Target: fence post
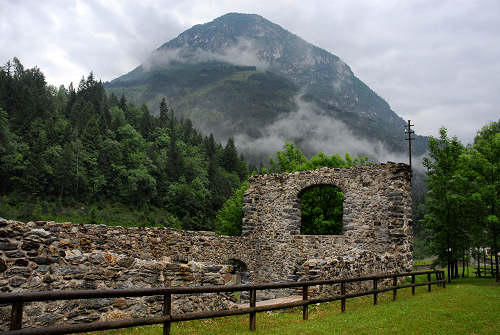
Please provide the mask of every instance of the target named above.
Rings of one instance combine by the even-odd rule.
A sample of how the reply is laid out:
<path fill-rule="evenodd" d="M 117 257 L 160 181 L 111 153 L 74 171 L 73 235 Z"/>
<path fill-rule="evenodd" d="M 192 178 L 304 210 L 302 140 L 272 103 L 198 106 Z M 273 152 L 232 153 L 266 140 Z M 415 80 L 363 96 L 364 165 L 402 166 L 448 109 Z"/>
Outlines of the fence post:
<path fill-rule="evenodd" d="M 377 305 L 378 289 L 378 279 L 373 279 L 373 283 L 374 297 L 373 295 L 374 301 L 374 305 Z"/>
<path fill-rule="evenodd" d="M 256 312 L 251 312 L 249 313 L 250 315 L 249 326 L 251 331 L 255 331 L 256 329 Z M 256 307 L 256 291 L 255 289 L 251 289 L 250 292 L 250 307 Z"/>
<path fill-rule="evenodd" d="M 396 289 L 397 283 L 397 276 L 395 276 L 397 275 L 393 276 L 393 301 L 397 300 L 396 299 L 397 293 L 397 287 Z"/>
<path fill-rule="evenodd" d="M 347 298 L 343 297 L 341 299 L 341 312 L 345 312 L 346 306 L 346 299 Z M 342 282 L 341 285 L 341 296 L 344 296 L 346 293 L 345 286 L 345 282 Z"/>
<path fill-rule="evenodd" d="M 306 285 L 304 286 L 303 287 L 303 301 L 307 301 L 308 299 L 308 286 Z M 308 305 L 304 305 L 303 308 L 303 320 L 308 320 Z"/>
<path fill-rule="evenodd" d="M 169 321 L 164 321 L 163 326 L 163 335 L 170 335 L 171 321 L 170 322 L 171 312 L 171 293 L 168 293 L 164 295 L 163 308 L 163 315 L 165 316 L 169 315 Z"/>
<path fill-rule="evenodd" d="M 431 292 L 431 274 L 429 273 L 427 274 L 428 286 L 428 292 Z"/>
<path fill-rule="evenodd" d="M 415 274 L 412 274 L 411 277 L 411 281 L 412 285 L 416 284 L 415 283 Z M 412 286 L 412 295 L 415 295 L 415 287 L 416 286 Z"/>
<path fill-rule="evenodd" d="M 23 302 L 21 301 L 17 301 L 12 304 L 10 330 L 17 330 L 22 328 L 23 307 Z"/>

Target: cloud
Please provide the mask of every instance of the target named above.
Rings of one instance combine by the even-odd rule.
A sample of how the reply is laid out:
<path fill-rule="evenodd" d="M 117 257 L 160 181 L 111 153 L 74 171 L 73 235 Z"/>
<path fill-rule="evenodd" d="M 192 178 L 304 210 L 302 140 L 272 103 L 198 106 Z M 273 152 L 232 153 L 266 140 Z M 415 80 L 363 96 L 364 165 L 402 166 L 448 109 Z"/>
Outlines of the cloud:
<path fill-rule="evenodd" d="M 150 54 L 153 49 L 175 36 L 185 28 L 171 14 L 168 8 L 159 3 L 138 1 L 100 1 L 96 0 L 80 1 L 51 0 L 47 1 L 30 1 L 26 0 L 10 1 L 0 0 L 0 60 L 2 64 L 17 56 L 26 67 L 38 66 L 46 75 L 48 82 L 55 85 L 66 84 L 77 81 L 91 71 L 104 80 L 109 80 L 131 70 Z"/>
<path fill-rule="evenodd" d="M 303 101 L 300 94 L 295 97 L 297 110 L 284 116 L 261 130 L 262 137 L 253 140 L 244 134 L 237 135 L 234 139 L 238 149 L 252 156 L 259 154 L 266 156 L 270 156 L 282 148 L 285 141 L 294 141 L 304 152 L 311 153 L 323 152 L 327 154 L 338 154 L 342 156 L 347 153 L 353 156 L 367 155 L 371 158 L 381 162 L 391 161 L 396 162 L 408 162 L 407 154 L 390 152 L 381 142 L 374 142 L 359 138 L 352 133 L 347 125 L 324 114 L 315 104 Z"/>
<path fill-rule="evenodd" d="M 270 65 L 260 57 L 257 53 L 258 48 L 254 47 L 254 41 L 240 37 L 234 45 L 225 48 L 219 52 L 212 52 L 198 48 L 194 49 L 187 45 L 174 49 L 169 49 L 165 48 L 155 51 L 143 64 L 144 71 L 149 71 L 154 68 L 158 67 L 162 67 L 166 68 L 175 62 L 184 63 L 197 63 L 211 61 L 220 61 L 229 63 L 235 65 L 250 66 L 254 66 L 261 71 L 266 70 Z"/>

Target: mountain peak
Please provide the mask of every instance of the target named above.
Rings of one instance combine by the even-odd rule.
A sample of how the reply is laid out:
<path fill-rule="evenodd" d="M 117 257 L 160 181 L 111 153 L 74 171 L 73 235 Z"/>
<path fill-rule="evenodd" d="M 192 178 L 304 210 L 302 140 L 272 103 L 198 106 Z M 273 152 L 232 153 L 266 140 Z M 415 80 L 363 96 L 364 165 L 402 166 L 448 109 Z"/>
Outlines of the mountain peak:
<path fill-rule="evenodd" d="M 263 20 L 268 21 L 261 16 L 257 14 L 241 13 L 235 12 L 232 12 L 225 14 L 213 20 L 212 22 L 217 21 L 238 20 L 252 20 L 256 21 Z"/>
<path fill-rule="evenodd" d="M 148 61 L 128 74 L 114 80 L 108 87 L 120 92 L 126 91 L 138 103 L 147 102 L 151 108 L 156 109 L 162 97 L 167 97 L 172 107 L 208 131 L 220 134 L 223 141 L 229 136 L 244 135 L 254 139 L 265 137 L 266 131 L 270 134 L 299 142 L 307 138 L 325 138 L 317 130 L 329 120 L 347 125 L 343 131 L 332 132 L 341 137 L 330 138 L 331 130 L 327 131 L 329 140 L 324 143 L 343 143 L 342 134 L 354 134 L 370 143 L 374 139 L 392 148 L 403 149 L 398 133 L 404 126 L 404 122 L 385 101 L 354 75 L 349 66 L 333 54 L 309 43 L 278 25 L 257 14 L 228 13 L 207 23 L 196 25 L 164 44 L 154 52 Z M 369 153 L 363 149 L 346 147 L 336 152 Z M 308 112 L 309 121 L 300 121 L 306 116 L 297 114 L 297 110 L 303 113 Z M 306 109 L 298 97 L 303 96 L 308 104 Z M 309 124 L 303 135 L 295 129 L 304 129 L 303 124 Z M 296 121 L 298 125 L 283 127 Z M 325 120 L 318 125 L 317 120 Z"/>
<path fill-rule="evenodd" d="M 257 14 L 252 14 L 231 12 L 221 16 L 208 23 L 204 24 L 209 26 L 211 25 L 218 24 L 235 26 L 239 26 L 240 28 L 244 28 L 248 29 L 248 25 L 261 25 L 272 26 L 282 28 L 277 25 Z"/>
<path fill-rule="evenodd" d="M 261 40 L 266 39 L 276 40 L 287 35 L 297 38 L 297 37 L 284 29 L 261 16 L 256 14 L 233 13 L 229 13 L 215 19 L 210 22 L 196 25 L 180 34 L 178 37 L 162 45 L 158 50 L 175 49 L 181 47 L 188 47 L 214 51 L 237 44 L 242 39 L 257 39 Z"/>

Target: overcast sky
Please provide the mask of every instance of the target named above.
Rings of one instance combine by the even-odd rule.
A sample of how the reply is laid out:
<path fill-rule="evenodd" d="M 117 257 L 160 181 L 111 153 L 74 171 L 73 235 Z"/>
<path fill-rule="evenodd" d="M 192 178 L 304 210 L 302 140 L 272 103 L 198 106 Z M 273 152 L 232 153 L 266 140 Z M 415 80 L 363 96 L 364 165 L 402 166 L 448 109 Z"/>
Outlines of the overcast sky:
<path fill-rule="evenodd" d="M 15 56 L 27 67 L 38 66 L 45 74 L 48 82 L 57 86 L 77 81 L 91 71 L 105 82 L 131 70 L 142 62 L 153 50 L 195 24 L 208 22 L 228 12 L 254 13 L 259 14 L 310 42 L 338 56 L 349 65 L 357 76 L 388 102 L 399 115 L 414 122 L 417 134 L 437 136 L 439 126 L 447 126 L 451 135 L 456 135 L 464 142 L 471 142 L 476 131 L 489 121 L 499 121 L 500 112 L 500 0 L 466 1 L 426 1 L 392 0 L 370 1 L 283 1 L 273 0 L 181 1 L 138 1 L 6 0 L 0 0 L 0 61 L 2 65 Z"/>

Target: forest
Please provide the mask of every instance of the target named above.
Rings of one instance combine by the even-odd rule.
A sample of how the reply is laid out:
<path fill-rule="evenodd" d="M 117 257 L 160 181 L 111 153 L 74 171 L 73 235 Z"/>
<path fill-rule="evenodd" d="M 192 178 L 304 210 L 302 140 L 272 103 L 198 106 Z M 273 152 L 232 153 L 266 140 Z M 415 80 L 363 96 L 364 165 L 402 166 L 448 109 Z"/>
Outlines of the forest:
<path fill-rule="evenodd" d="M 127 102 L 124 96 L 106 95 L 102 82 L 96 80 L 92 73 L 81 80 L 76 88 L 71 84 L 66 88 L 47 85 L 43 73 L 37 68 L 25 69 L 19 60 L 15 58 L 0 69 L 0 216 L 12 219 L 46 219 L 64 221 L 74 220 L 80 223 L 99 223 L 129 225 L 158 225 L 193 230 L 213 230 L 216 212 L 248 176 L 248 165 L 238 154 L 232 139 L 224 146 L 216 143 L 212 135 L 204 136 L 193 127 L 190 120 L 177 118 L 164 99 L 160 103 L 160 117 L 153 117 L 146 106 L 136 106 Z"/>

